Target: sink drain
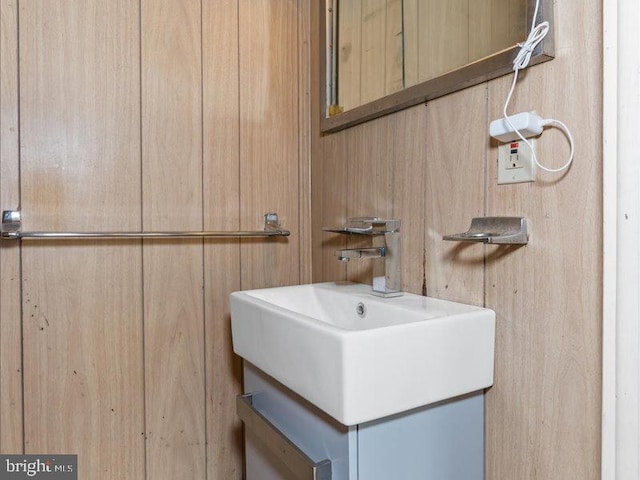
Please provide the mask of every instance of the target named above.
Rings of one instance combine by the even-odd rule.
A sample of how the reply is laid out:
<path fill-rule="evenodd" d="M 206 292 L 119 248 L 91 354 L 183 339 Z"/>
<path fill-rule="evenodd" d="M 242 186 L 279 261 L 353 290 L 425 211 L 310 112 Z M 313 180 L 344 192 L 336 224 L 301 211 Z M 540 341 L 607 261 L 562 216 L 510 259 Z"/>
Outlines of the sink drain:
<path fill-rule="evenodd" d="M 364 318 L 366 315 L 366 306 L 361 302 L 359 303 L 358 303 L 356 307 L 356 311 L 357 315 L 361 318 Z"/>

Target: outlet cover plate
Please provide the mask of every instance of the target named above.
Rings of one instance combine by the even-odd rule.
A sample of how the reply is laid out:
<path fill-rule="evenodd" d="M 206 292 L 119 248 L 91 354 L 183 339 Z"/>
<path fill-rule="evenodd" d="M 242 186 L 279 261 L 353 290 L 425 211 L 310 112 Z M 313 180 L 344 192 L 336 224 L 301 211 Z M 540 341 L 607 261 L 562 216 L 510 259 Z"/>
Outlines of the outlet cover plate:
<path fill-rule="evenodd" d="M 514 141 L 498 146 L 498 185 L 529 182 L 534 182 L 536 173 L 535 163 L 530 149 L 523 141 Z M 529 139 L 533 147 L 535 150 L 535 140 Z"/>

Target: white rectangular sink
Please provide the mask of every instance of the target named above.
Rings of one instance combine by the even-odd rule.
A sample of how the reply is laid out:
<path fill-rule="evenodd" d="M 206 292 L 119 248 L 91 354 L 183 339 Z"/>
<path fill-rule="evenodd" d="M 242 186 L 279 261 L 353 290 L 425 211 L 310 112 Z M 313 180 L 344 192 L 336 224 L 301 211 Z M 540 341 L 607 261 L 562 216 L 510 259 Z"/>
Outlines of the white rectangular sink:
<path fill-rule="evenodd" d="M 410 294 L 396 298 L 384 299 L 372 296 L 370 286 L 351 283 L 323 283 L 317 284 L 235 292 L 231 296 L 232 333 L 235 352 L 345 425 L 356 425 L 489 387 L 493 382 L 495 313 L 488 309 Z"/>

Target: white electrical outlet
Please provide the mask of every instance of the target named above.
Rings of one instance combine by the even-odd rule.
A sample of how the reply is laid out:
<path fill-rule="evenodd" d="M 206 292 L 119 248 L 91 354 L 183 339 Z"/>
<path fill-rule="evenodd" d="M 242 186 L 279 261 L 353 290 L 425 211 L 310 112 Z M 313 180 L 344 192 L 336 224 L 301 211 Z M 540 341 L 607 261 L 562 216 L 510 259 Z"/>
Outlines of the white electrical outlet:
<path fill-rule="evenodd" d="M 523 141 L 514 141 L 499 146 L 498 151 L 498 184 L 509 184 L 535 181 L 536 170 L 531 149 Z M 535 140 L 529 139 L 533 147 L 535 150 Z"/>

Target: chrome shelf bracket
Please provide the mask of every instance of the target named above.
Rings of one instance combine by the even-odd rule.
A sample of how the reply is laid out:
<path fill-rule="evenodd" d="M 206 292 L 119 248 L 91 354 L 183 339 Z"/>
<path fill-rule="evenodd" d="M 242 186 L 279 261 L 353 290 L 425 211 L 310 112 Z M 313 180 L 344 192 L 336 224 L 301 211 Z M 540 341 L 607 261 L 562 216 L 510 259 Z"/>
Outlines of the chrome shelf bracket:
<path fill-rule="evenodd" d="M 447 241 L 468 242 L 474 242 L 491 244 L 510 245 L 527 245 L 529 238 L 527 219 L 523 217 L 478 217 L 472 219 L 471 226 L 467 232 L 443 236 L 443 240 Z"/>

